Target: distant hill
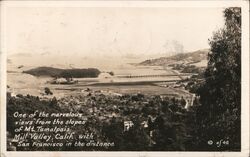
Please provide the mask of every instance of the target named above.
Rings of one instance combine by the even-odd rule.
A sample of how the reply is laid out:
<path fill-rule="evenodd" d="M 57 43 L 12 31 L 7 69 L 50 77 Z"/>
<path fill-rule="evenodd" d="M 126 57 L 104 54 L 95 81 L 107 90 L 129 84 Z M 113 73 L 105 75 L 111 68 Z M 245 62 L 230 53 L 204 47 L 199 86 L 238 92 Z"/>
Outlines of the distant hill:
<path fill-rule="evenodd" d="M 159 58 L 146 60 L 140 63 L 139 64 L 139 65 L 152 66 L 164 66 L 174 64 L 185 64 L 187 65 L 196 64 L 200 66 L 206 66 L 207 60 L 207 56 L 209 52 L 208 48 L 203 50 L 200 50 L 192 52 L 186 53 L 181 53 L 173 56 L 167 57 L 161 57 Z"/>
<path fill-rule="evenodd" d="M 37 68 L 36 68 L 24 71 L 22 72 L 25 73 L 30 74 L 34 76 L 44 76 L 57 77 L 61 77 L 68 78 L 66 77 L 80 78 L 84 78 L 91 77 L 89 78 L 97 77 L 101 72 L 97 69 L 93 68 L 83 69 L 62 69 L 50 67 L 39 67 Z"/>

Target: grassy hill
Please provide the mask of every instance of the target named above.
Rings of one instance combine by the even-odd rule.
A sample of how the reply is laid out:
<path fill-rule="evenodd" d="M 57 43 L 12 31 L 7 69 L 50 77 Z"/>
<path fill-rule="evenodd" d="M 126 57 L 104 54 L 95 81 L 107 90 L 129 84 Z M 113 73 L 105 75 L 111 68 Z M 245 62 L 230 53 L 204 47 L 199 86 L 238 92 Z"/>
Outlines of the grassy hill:
<path fill-rule="evenodd" d="M 62 69 L 50 67 L 40 67 L 36 68 L 24 71 L 22 72 L 25 73 L 30 74 L 34 76 L 43 76 L 58 77 L 62 77 L 67 78 L 65 77 L 81 78 L 94 77 L 98 77 L 98 76 L 101 72 L 97 69 L 93 68 L 83 69 Z"/>
<path fill-rule="evenodd" d="M 209 50 L 207 49 L 203 49 L 205 50 L 200 50 L 192 52 L 186 53 L 181 53 L 173 56 L 167 57 L 161 57 L 159 58 L 146 60 L 140 63 L 139 64 L 139 65 L 152 66 L 164 66 L 174 64 L 184 64 L 188 65 L 195 64 L 199 65 L 198 63 L 202 63 L 206 64 L 203 66 L 206 66 L 207 57 Z M 200 65 L 201 67 L 204 64 Z"/>

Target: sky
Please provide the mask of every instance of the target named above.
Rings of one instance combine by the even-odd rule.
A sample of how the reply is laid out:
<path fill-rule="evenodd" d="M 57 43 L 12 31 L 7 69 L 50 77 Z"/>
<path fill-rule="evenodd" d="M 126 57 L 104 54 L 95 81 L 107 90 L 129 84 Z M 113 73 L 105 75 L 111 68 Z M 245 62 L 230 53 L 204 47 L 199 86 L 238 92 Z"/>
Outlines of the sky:
<path fill-rule="evenodd" d="M 212 37 L 213 32 L 223 27 L 224 23 L 223 12 L 223 8 L 151 8 L 147 7 L 135 8 L 101 7 L 97 8 L 93 7 L 10 7 L 6 9 L 4 25 L 6 29 L 5 43 L 8 54 L 23 53 L 73 54 L 74 53 L 85 56 L 90 55 L 96 56 L 107 55 L 123 55 L 127 54 L 132 55 L 167 54 L 173 53 L 188 52 L 202 49 L 209 48 L 208 39 Z"/>

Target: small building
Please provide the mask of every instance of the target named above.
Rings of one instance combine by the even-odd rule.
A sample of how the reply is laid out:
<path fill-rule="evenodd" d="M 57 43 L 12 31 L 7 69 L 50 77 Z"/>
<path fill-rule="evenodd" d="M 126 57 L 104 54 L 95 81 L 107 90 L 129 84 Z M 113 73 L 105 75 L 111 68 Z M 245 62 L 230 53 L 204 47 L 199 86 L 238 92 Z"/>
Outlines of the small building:
<path fill-rule="evenodd" d="M 79 81 L 77 81 L 72 78 L 57 78 L 53 80 L 52 79 L 51 84 L 74 84 L 78 82 Z"/>

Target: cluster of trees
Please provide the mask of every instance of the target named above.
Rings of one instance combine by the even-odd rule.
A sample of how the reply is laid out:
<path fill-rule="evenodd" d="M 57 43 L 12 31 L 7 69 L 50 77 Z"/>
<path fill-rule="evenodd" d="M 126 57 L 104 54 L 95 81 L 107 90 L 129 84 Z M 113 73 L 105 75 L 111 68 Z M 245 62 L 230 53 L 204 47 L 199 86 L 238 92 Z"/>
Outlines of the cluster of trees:
<path fill-rule="evenodd" d="M 211 52 L 208 56 L 209 60 L 207 68 L 204 75 L 205 81 L 197 91 L 200 97 L 201 106 L 197 110 L 197 122 L 198 126 L 197 135 L 200 139 L 199 144 L 201 145 L 201 149 L 208 150 L 207 141 L 210 139 L 214 141 L 225 140 L 229 140 L 230 144 L 219 149 L 232 150 L 240 150 L 241 136 L 241 8 L 228 8 L 224 10 L 225 26 L 223 28 L 214 33 L 213 37 L 209 41 Z M 217 150 L 218 148 L 214 145 L 208 148 L 211 150 Z"/>
<path fill-rule="evenodd" d="M 105 120 L 99 119 L 100 114 L 94 115 L 90 113 L 83 114 L 89 118 L 85 125 L 78 125 L 70 128 L 78 135 L 88 132 L 95 134 L 95 141 L 115 142 L 115 147 L 47 147 L 45 148 L 33 146 L 25 147 L 17 147 L 16 149 L 21 151 L 44 150 L 62 150 L 77 151 L 90 150 L 101 151 L 105 150 L 107 151 L 114 150 L 112 151 L 124 150 L 131 151 L 136 150 L 140 151 L 147 150 L 157 151 L 170 150 L 185 150 L 185 146 L 186 138 L 188 133 L 185 129 L 190 127 L 186 125 L 186 111 L 182 105 L 182 99 L 180 100 L 173 98 L 172 99 L 166 98 L 162 99 L 158 96 L 151 97 L 147 97 L 141 94 L 136 95 L 128 95 L 119 97 L 120 102 L 112 98 L 110 104 L 106 103 L 107 107 L 115 102 L 119 109 L 122 105 L 125 108 L 116 112 L 121 115 L 116 117 L 111 117 Z M 20 113 L 25 113 L 30 114 L 37 110 L 46 112 L 47 113 L 61 113 L 70 112 L 71 108 L 70 106 L 66 107 L 61 107 L 58 103 L 58 101 L 55 97 L 50 100 L 42 100 L 38 97 L 27 95 L 28 96 L 18 95 L 12 98 L 9 94 L 7 97 L 7 130 L 9 133 L 8 140 L 13 139 L 15 133 L 14 131 L 16 127 L 15 123 L 19 118 L 13 117 L 13 113 L 17 111 Z M 127 131 L 124 131 L 124 121 L 129 120 L 133 122 L 133 127 Z M 123 104 L 124 101 L 138 104 L 137 106 L 127 105 Z M 145 128 L 142 124 L 146 120 L 148 127 Z M 56 126 L 48 124 L 43 127 L 51 127 Z M 141 102 L 148 100 L 147 104 L 141 104 Z M 81 107 L 86 110 L 86 104 Z M 50 116 L 45 120 L 52 120 Z M 62 142 L 69 142 L 69 140 L 59 141 Z M 47 133 L 53 136 L 54 133 Z M 74 143 L 76 139 L 70 141 Z M 77 109 L 80 113 L 81 108 Z M 101 99 L 107 99 L 105 96 Z M 26 120 L 34 120 L 32 118 Z M 112 110 L 108 112 L 111 114 Z M 39 141 L 43 143 L 43 140 Z"/>
<path fill-rule="evenodd" d="M 98 76 L 100 73 L 101 72 L 97 69 L 93 68 L 90 68 L 86 69 L 67 69 L 62 71 L 59 76 L 65 78 L 83 78 L 92 77 L 90 78 L 94 77 L 92 78 L 98 77 Z"/>
<path fill-rule="evenodd" d="M 55 77 L 72 78 L 79 78 L 94 77 L 98 77 L 101 72 L 97 69 L 96 68 L 80 69 L 64 69 L 49 67 L 40 67 L 32 69 L 22 72 L 36 76 L 46 76 Z"/>

